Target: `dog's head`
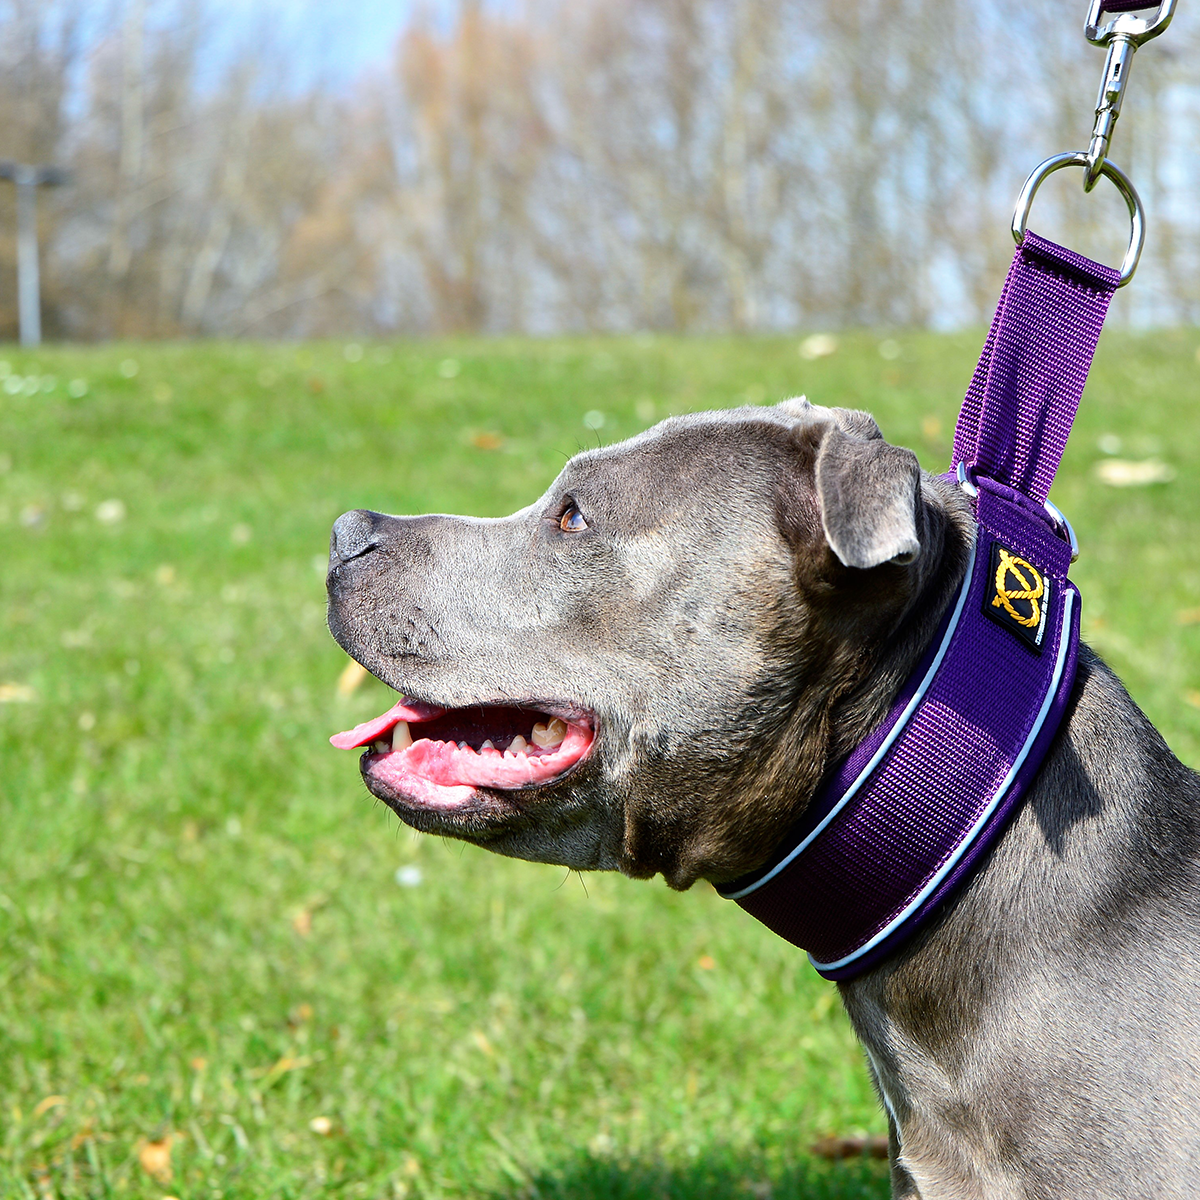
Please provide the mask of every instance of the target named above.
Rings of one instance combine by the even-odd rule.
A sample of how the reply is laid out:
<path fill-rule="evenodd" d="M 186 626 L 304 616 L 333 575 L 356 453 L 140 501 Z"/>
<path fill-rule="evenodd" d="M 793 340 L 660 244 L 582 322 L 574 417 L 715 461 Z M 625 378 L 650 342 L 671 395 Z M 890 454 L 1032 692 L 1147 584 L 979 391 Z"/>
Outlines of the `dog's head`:
<path fill-rule="evenodd" d="M 347 513 L 334 525 L 328 581 L 330 630 L 345 650 L 405 698 L 394 710 L 339 741 L 368 747 L 360 766 L 368 788 L 417 829 L 458 837 L 516 857 L 645 876 L 660 872 L 675 887 L 734 878 L 764 861 L 802 810 L 828 766 L 870 730 L 924 647 L 962 570 L 968 523 L 955 490 L 922 474 L 913 453 L 887 444 L 869 415 L 800 402 L 673 418 L 626 442 L 577 455 L 536 503 L 504 519 Z"/>

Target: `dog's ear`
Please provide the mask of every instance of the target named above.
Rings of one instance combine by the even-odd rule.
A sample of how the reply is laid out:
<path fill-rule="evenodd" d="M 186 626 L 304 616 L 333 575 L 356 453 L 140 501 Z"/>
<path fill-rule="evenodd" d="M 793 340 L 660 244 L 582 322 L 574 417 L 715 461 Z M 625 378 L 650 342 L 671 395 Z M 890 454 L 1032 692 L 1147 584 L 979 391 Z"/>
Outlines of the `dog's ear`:
<path fill-rule="evenodd" d="M 811 420 L 814 412 L 814 407 L 806 395 L 802 395 L 785 399 L 776 404 L 775 409 L 790 417 L 802 420 Z"/>
<path fill-rule="evenodd" d="M 836 423 L 830 423 L 819 447 L 815 467 L 815 483 L 824 534 L 835 555 L 845 566 L 866 569 L 888 562 L 907 564 L 914 561 L 922 548 L 918 532 L 920 480 L 919 462 L 911 451 L 888 444 L 879 436 L 865 438 L 846 434 Z"/>

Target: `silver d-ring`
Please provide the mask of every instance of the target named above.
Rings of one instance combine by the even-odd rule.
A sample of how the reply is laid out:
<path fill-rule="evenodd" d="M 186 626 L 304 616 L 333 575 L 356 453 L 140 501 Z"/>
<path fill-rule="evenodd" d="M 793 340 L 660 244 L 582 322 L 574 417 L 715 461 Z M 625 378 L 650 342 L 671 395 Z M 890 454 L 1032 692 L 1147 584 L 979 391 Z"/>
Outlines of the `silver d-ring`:
<path fill-rule="evenodd" d="M 1125 286 L 1134 275 L 1142 252 L 1145 236 L 1145 215 L 1140 197 L 1129 178 L 1111 160 L 1103 159 L 1100 173 L 1112 181 L 1126 202 L 1131 218 L 1131 236 L 1129 245 L 1120 269 L 1118 287 Z M 1078 166 L 1086 168 L 1089 164 L 1089 155 L 1082 151 L 1057 155 L 1047 159 L 1037 166 L 1024 183 L 1017 200 L 1012 222 L 1013 238 L 1019 246 L 1023 240 L 1033 200 L 1040 185 L 1049 175 L 1065 167 Z"/>
<path fill-rule="evenodd" d="M 964 462 L 960 461 L 957 466 L 957 481 L 967 496 L 974 499 L 978 494 L 978 489 L 973 481 L 970 477 Z"/>
<path fill-rule="evenodd" d="M 1070 522 L 1058 507 L 1047 499 L 1044 503 L 1044 509 L 1062 532 L 1070 547 L 1070 563 L 1074 563 L 1080 558 L 1080 546 L 1074 530 Z"/>

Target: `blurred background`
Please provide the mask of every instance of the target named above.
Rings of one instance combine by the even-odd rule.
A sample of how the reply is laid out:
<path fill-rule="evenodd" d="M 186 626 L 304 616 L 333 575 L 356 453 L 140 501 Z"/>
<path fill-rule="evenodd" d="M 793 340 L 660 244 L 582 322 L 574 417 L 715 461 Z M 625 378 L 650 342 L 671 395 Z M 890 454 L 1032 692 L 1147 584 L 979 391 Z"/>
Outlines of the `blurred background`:
<path fill-rule="evenodd" d="M 325 4 L 298 0 L 8 0 L 0 11 L 0 157 L 70 167 L 74 184 L 42 193 L 44 325 L 48 337 L 291 337 L 486 332 L 785 330 L 806 324 L 959 325 L 986 320 L 1010 246 L 1006 225 L 1019 181 L 1045 155 L 1086 146 L 1104 54 L 1082 39 L 1083 5 L 1044 0 L 621 0 Z M 1155 229 L 1136 289 L 1120 299 L 1116 320 L 1161 324 L 1195 320 L 1200 302 L 1198 19 L 1185 3 L 1170 32 L 1139 55 L 1112 154 L 1137 180 Z M 1125 229 L 1121 202 L 1101 194 L 1085 205 L 1074 172 L 1046 186 L 1033 224 L 1100 255 L 1118 254 Z M 12 188 L 0 188 L 0 335 L 16 331 Z"/>
<path fill-rule="evenodd" d="M 1034 0 L 589 0 L 427 4 L 266 0 L 0 0 L 0 159 L 69 171 L 67 183 L 38 188 L 43 345 L 0 344 L 0 1196 L 32 1200 L 307 1200 L 332 1196 L 373 1200 L 884 1200 L 887 1166 L 873 1155 L 886 1125 L 837 995 L 798 952 L 701 884 L 685 894 L 611 875 L 581 877 L 412 833 L 364 792 L 354 759 L 326 739 L 391 707 L 395 694 L 351 665 L 324 629 L 324 581 L 330 523 L 348 508 L 503 515 L 531 503 L 577 450 L 633 435 L 671 414 L 792 397 L 865 408 L 930 470 L 946 469 L 956 415 L 1013 249 L 1008 220 L 1020 181 L 1043 156 L 1086 146 L 1104 54 L 1083 42 L 1084 4 Z M 1113 151 L 1147 200 L 1149 243 L 1137 280 L 1118 293 L 1053 495 L 1080 533 L 1084 631 L 1184 760 L 1200 764 L 1200 11 L 1185 0 L 1173 28 L 1138 55 Z M 1123 254 L 1129 218 L 1107 183 L 1085 198 L 1076 173 L 1060 172 L 1039 195 L 1032 228 L 1111 263 Z M 0 343 L 18 335 L 14 187 L 0 166 Z"/>

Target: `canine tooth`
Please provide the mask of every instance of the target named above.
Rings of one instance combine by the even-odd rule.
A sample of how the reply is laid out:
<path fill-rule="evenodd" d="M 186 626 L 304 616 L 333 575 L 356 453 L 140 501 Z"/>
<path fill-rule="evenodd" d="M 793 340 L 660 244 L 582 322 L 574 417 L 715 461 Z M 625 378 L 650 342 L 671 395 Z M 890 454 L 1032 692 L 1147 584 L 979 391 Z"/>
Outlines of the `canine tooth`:
<path fill-rule="evenodd" d="M 393 728 L 392 732 L 391 747 L 392 751 L 402 751 L 414 743 L 409 726 L 406 721 L 400 721 Z"/>
<path fill-rule="evenodd" d="M 480 750 L 494 750 L 495 747 L 491 739 L 487 739 L 481 744 Z"/>
<path fill-rule="evenodd" d="M 561 719 L 553 718 L 546 724 L 538 723 L 533 726 L 530 740 L 537 746 L 541 748 L 551 748 L 560 744 L 566 736 L 567 726 Z"/>
<path fill-rule="evenodd" d="M 528 743 L 521 735 L 517 735 L 512 741 L 508 748 L 508 752 L 515 754 L 520 754 L 524 755 L 528 753 Z"/>

